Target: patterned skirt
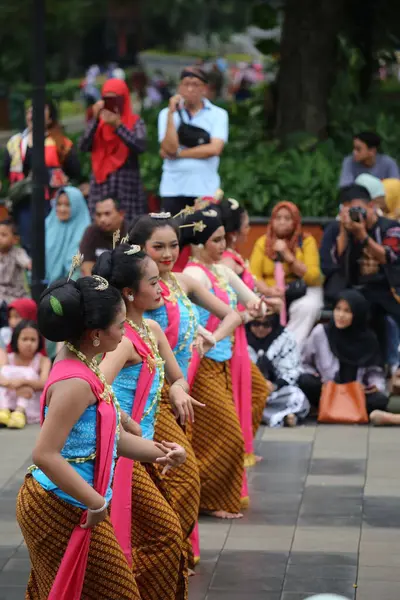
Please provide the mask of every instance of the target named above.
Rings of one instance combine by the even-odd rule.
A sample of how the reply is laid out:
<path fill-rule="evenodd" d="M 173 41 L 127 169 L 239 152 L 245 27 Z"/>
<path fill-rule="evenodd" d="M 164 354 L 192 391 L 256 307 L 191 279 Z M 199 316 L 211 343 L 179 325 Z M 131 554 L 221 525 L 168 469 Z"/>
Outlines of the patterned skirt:
<path fill-rule="evenodd" d="M 188 538 L 194 527 L 198 517 L 200 502 L 200 478 L 198 464 L 191 444 L 185 432 L 178 423 L 172 411 L 168 395 L 169 387 L 166 383 L 163 389 L 159 412 L 157 418 L 154 439 L 159 442 L 163 441 L 176 442 L 185 448 L 187 456 L 185 463 L 179 467 L 168 471 L 164 477 L 164 481 L 170 495 L 173 507 L 179 517 L 184 538 Z M 205 409 L 197 408 L 195 419 L 200 411 Z"/>
<path fill-rule="evenodd" d="M 241 505 L 241 495 L 244 467 L 244 442 L 233 399 L 230 367 L 229 362 L 217 362 L 208 358 L 202 358 L 191 392 L 193 397 L 207 406 L 198 410 L 193 428 L 192 446 L 199 464 L 201 487 L 200 508 L 205 511 L 213 511 L 222 510 L 234 513 L 239 513 Z"/>
<path fill-rule="evenodd" d="M 252 415 L 253 437 L 255 437 L 261 422 L 263 413 L 269 393 L 267 383 L 261 372 L 255 364 L 251 362 L 252 393 Z"/>
<path fill-rule="evenodd" d="M 25 599 L 30 600 L 46 600 L 50 592 L 73 529 L 80 519 L 82 510 L 69 504 L 41 487 L 32 476 L 28 475 L 18 494 L 17 503 L 17 519 L 29 551 L 32 566 Z M 110 519 L 107 518 L 92 529 L 87 567 L 81 600 L 140 600 L 140 595 L 132 572 L 116 539 Z"/>
<path fill-rule="evenodd" d="M 132 485 L 132 548 L 133 570 L 142 600 L 186 600 L 188 596 L 188 583 L 187 556 L 181 528 L 178 516 L 171 506 L 171 500 L 157 469 L 153 464 L 145 465 L 135 462 L 133 470 Z"/>

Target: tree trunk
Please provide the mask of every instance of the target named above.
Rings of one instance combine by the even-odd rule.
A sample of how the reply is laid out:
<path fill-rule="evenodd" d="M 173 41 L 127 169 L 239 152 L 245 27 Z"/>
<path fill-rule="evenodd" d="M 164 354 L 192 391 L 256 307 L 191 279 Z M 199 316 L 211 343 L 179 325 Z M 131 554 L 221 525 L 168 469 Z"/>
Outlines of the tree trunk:
<path fill-rule="evenodd" d="M 319 138 L 326 136 L 327 124 L 328 100 L 334 78 L 336 62 L 337 38 L 341 22 L 343 0 L 287 0 L 281 42 L 281 61 L 278 81 L 277 134 L 282 141 L 293 132 L 306 132 Z"/>

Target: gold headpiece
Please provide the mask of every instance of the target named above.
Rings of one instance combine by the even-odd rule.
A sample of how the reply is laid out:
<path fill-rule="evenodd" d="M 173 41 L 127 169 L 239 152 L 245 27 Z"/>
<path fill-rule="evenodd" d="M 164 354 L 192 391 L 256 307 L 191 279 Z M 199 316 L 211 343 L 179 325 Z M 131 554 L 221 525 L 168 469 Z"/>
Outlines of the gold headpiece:
<path fill-rule="evenodd" d="M 204 198 L 200 197 L 195 200 L 195 206 L 196 210 L 202 210 L 206 208 L 212 204 L 212 202 L 211 201 L 207 199 L 202 199 Z"/>
<path fill-rule="evenodd" d="M 186 205 L 183 209 L 176 214 L 173 218 L 176 218 L 182 215 L 186 216 L 194 213 L 196 210 L 195 206 L 192 206 Z"/>
<path fill-rule="evenodd" d="M 212 209 L 211 209 L 207 211 L 203 211 L 203 214 L 204 216 L 214 218 L 218 216 L 218 212 L 216 210 Z"/>
<path fill-rule="evenodd" d="M 154 219 L 161 219 L 159 220 L 167 219 L 171 219 L 172 217 L 171 213 L 169 212 L 161 212 L 159 213 L 149 213 L 149 216 Z"/>
<path fill-rule="evenodd" d="M 124 254 L 129 255 L 133 255 L 138 253 L 141 252 L 141 247 L 138 245 L 131 245 L 129 250 L 125 251 Z"/>
<path fill-rule="evenodd" d="M 117 244 L 120 239 L 120 228 L 113 233 L 113 250 L 115 249 Z"/>
<path fill-rule="evenodd" d="M 239 203 L 236 199 L 230 198 L 228 198 L 228 202 L 230 203 L 232 211 L 233 210 L 237 210 L 239 207 Z"/>
<path fill-rule="evenodd" d="M 180 230 L 182 228 L 187 228 L 192 227 L 194 232 L 201 232 L 205 230 L 207 226 L 203 221 L 199 221 L 193 223 L 181 225 L 179 226 Z"/>
<path fill-rule="evenodd" d="M 107 289 L 109 286 L 109 282 L 104 278 L 98 275 L 94 275 L 92 276 L 99 284 L 96 288 L 95 286 L 95 290 L 99 291 L 103 291 Z"/>
<path fill-rule="evenodd" d="M 214 195 L 214 200 L 215 198 L 216 202 L 220 202 L 224 197 L 224 193 L 222 189 L 218 189 Z"/>
<path fill-rule="evenodd" d="M 128 244 L 129 242 L 129 234 L 128 234 L 125 236 L 120 240 L 120 244 Z"/>
<path fill-rule="evenodd" d="M 77 254 L 73 256 L 70 270 L 69 272 L 67 281 L 69 281 L 71 278 L 76 269 L 80 267 L 81 266 L 83 262 L 84 256 L 78 252 Z"/>

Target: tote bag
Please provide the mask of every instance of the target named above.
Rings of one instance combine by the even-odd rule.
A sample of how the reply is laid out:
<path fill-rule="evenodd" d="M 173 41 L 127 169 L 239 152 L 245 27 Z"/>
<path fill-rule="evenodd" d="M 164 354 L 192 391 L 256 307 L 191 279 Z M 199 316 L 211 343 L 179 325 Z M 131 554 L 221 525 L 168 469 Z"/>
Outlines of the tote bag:
<path fill-rule="evenodd" d="M 319 406 L 318 421 L 322 423 L 333 423 L 356 424 L 368 423 L 368 416 L 366 408 L 366 400 L 364 391 L 362 385 L 356 381 L 344 384 L 340 384 L 330 381 L 323 385 Z"/>

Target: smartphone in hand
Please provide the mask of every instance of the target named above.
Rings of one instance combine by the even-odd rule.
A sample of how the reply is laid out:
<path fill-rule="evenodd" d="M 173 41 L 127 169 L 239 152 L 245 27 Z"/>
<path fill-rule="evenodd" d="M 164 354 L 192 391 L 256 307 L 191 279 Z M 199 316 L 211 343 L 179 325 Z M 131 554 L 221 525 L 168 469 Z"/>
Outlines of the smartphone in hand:
<path fill-rule="evenodd" d="M 116 113 L 120 115 L 122 114 L 124 106 L 124 98 L 121 96 L 107 96 L 102 98 L 102 99 L 104 103 L 104 109 L 108 110 L 111 112 Z"/>

